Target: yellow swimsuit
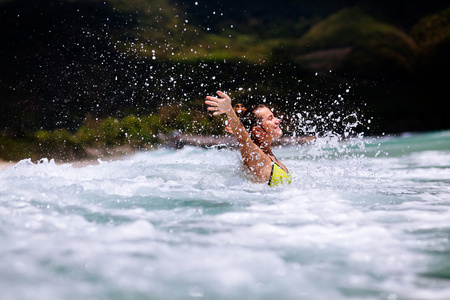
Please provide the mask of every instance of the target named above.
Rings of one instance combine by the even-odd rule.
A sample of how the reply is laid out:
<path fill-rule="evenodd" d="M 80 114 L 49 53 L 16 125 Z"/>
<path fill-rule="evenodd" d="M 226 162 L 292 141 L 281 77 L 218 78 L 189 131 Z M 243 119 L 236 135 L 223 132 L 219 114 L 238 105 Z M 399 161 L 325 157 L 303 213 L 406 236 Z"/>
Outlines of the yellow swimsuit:
<path fill-rule="evenodd" d="M 292 175 L 288 172 L 284 171 L 279 165 L 274 162 L 273 161 L 271 175 L 268 184 L 272 187 L 277 186 L 281 184 L 286 184 L 286 183 L 290 184 L 292 180 Z"/>

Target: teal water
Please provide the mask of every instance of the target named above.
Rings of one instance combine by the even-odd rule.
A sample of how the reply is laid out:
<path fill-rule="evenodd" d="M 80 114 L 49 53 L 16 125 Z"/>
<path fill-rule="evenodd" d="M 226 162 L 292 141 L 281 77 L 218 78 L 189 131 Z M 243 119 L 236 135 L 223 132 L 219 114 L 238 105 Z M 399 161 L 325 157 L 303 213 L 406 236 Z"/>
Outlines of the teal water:
<path fill-rule="evenodd" d="M 69 164 L 59 165 L 45 159 L 36 165 L 26 159 L 0 173 L 0 295 L 2 300 L 19 299 L 341 299 L 450 299 L 450 131 L 378 138 L 351 139 L 344 142 L 332 139 L 321 139 L 311 145 L 273 149 L 291 172 L 295 181 L 288 187 L 276 188 L 250 183 L 241 176 L 239 154 L 233 150 L 186 147 L 178 152 L 164 149 L 139 153 L 120 160 L 77 168 Z"/>

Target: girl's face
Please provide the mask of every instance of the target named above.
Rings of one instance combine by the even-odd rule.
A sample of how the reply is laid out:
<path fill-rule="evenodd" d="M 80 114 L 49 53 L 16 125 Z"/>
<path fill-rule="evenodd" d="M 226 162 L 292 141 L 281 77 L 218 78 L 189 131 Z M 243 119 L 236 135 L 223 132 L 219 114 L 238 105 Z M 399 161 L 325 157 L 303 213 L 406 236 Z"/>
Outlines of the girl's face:
<path fill-rule="evenodd" d="M 238 103 L 234 106 L 234 110 L 238 113 L 241 113 L 245 112 L 245 108 L 243 104 L 239 103 Z"/>
<path fill-rule="evenodd" d="M 255 114 L 261 118 L 261 126 L 266 133 L 266 134 L 272 138 L 274 138 L 281 137 L 283 133 L 279 125 L 282 121 L 274 116 L 271 110 L 266 107 L 263 107 L 256 110 Z"/>

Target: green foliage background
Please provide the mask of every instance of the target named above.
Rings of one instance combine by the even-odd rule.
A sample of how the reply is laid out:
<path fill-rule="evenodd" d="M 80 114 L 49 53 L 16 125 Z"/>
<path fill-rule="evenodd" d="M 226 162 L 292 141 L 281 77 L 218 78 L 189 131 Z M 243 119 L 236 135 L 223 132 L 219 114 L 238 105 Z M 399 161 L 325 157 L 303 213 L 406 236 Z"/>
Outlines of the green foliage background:
<path fill-rule="evenodd" d="M 358 0 L 336 1 L 243 1 L 226 3 L 211 1 L 143 0 L 126 1 L 122 0 L 91 1 L 83 0 L 0 0 L 0 7 L 0 134 L 0 157 L 9 160 L 48 155 L 64 159 L 89 157 L 88 147 L 107 147 L 130 145 L 136 148 L 154 146 L 161 142 L 158 136 L 169 135 L 175 130 L 188 134 L 223 135 L 223 120 L 206 114 L 202 99 L 220 88 L 228 91 L 237 100 L 247 104 L 264 101 L 274 106 L 281 115 L 310 114 L 309 120 L 321 132 L 337 126 L 322 120 L 331 112 L 343 115 L 355 112 L 365 117 L 361 129 L 370 134 L 450 128 L 448 92 L 446 86 L 450 79 L 450 5 L 445 1 L 415 1 L 403 2 Z M 289 133 L 308 134 L 297 120 L 285 118 Z"/>

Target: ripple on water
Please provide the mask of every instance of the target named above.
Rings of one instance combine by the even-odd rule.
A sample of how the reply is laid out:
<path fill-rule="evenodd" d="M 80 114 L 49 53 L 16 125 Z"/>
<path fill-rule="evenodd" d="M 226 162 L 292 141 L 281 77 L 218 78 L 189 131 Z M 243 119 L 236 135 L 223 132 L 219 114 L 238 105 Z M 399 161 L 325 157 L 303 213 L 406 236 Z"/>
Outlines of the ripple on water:
<path fill-rule="evenodd" d="M 159 150 L 139 153 L 121 160 L 76 168 L 69 164 L 59 165 L 46 159 L 35 165 L 28 159 L 0 172 L 0 256 L 0 287 L 3 299 L 53 299 L 108 298 L 115 299 L 176 298 L 237 299 L 250 298 L 273 299 L 450 299 L 449 277 L 449 187 L 450 149 L 440 142 L 440 133 L 352 142 L 332 143 L 275 149 L 275 153 L 293 173 L 294 181 L 289 187 L 273 188 L 248 182 L 241 176 L 238 152 L 188 147 L 180 151 Z"/>

